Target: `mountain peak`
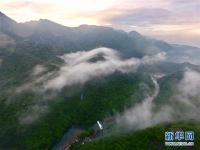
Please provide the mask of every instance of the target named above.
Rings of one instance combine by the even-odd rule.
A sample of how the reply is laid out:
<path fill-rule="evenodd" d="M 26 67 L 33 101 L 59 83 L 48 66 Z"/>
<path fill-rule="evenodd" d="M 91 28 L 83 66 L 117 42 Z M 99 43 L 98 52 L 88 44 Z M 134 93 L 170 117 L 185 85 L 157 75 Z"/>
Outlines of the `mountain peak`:
<path fill-rule="evenodd" d="M 132 35 L 139 36 L 143 36 L 141 34 L 135 31 L 130 31 L 129 34 Z"/>
<path fill-rule="evenodd" d="M 6 34 L 11 34 L 9 33 L 13 32 L 17 25 L 17 22 L 10 18 L 0 11 L 0 32 L 2 32 Z"/>
<path fill-rule="evenodd" d="M 0 11 L 0 18 L 2 18 L 4 19 L 0 21 L 8 21 L 14 23 L 16 23 L 16 21 L 15 21 Z"/>
<path fill-rule="evenodd" d="M 4 13 L 0 11 L 0 17 L 5 17 L 10 18 L 4 14 Z"/>
<path fill-rule="evenodd" d="M 39 19 L 39 22 L 53 22 L 47 19 Z"/>
<path fill-rule="evenodd" d="M 1 16 L 5 16 L 7 15 L 3 14 L 0 10 L 0 18 Z"/>

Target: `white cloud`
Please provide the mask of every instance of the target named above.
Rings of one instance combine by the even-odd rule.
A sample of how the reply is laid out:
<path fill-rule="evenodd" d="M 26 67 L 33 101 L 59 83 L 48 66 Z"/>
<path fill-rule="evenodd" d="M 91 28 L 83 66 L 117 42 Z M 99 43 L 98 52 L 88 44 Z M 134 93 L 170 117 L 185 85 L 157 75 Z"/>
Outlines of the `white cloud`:
<path fill-rule="evenodd" d="M 169 103 L 161 105 L 159 109 L 155 111 L 156 106 L 154 102 L 153 101 L 159 93 L 159 89 L 158 84 L 154 81 L 155 87 L 155 91 L 153 95 L 152 96 L 148 96 L 142 103 L 138 104 L 131 108 L 127 110 L 122 114 L 117 116 L 116 120 L 119 126 L 125 127 L 127 129 L 133 129 L 135 130 L 140 128 L 144 128 L 163 122 L 176 121 L 192 119 L 199 121 L 200 117 L 200 112 L 199 108 L 200 104 L 200 73 L 196 71 L 188 70 L 184 73 L 184 76 L 178 85 L 174 85 L 174 91 L 172 98 L 167 102 Z"/>
<path fill-rule="evenodd" d="M 166 54 L 162 52 L 157 54 L 153 56 L 146 56 L 140 59 L 137 58 L 123 59 L 120 57 L 120 53 L 112 49 L 106 48 L 98 48 L 88 51 L 80 51 L 73 53 L 69 53 L 59 57 L 64 60 L 64 64 L 59 68 L 61 69 L 51 72 L 45 73 L 46 68 L 41 65 L 37 65 L 34 67 L 31 75 L 32 81 L 24 84 L 16 89 L 16 93 L 20 93 L 25 90 L 30 90 L 41 93 L 47 90 L 59 91 L 66 86 L 69 86 L 77 84 L 83 84 L 90 80 L 92 80 L 97 77 L 104 76 L 111 74 L 117 71 L 124 73 L 130 72 L 134 72 L 141 65 L 150 64 L 154 64 L 164 60 Z M 93 59 L 97 59 L 94 62 Z"/>
<path fill-rule="evenodd" d="M 32 81 L 26 83 L 20 87 L 17 88 L 15 92 L 20 93 L 26 90 L 30 90 L 37 93 L 37 94 L 41 94 L 41 100 L 44 101 L 48 101 L 50 97 L 55 96 L 56 92 L 67 86 L 71 86 L 77 84 L 83 84 L 90 80 L 93 80 L 94 78 L 103 76 L 111 74 L 117 71 L 124 73 L 136 71 L 139 65 L 146 64 L 150 64 L 157 63 L 165 59 L 165 53 L 160 53 L 154 56 L 146 56 L 141 59 L 134 58 L 126 59 L 121 59 L 119 52 L 112 49 L 104 48 L 99 48 L 88 51 L 81 51 L 73 53 L 66 54 L 59 57 L 64 60 L 64 64 L 60 68 L 58 71 L 44 73 L 42 72 L 46 69 L 40 65 L 35 66 L 32 73 L 30 77 L 32 77 Z M 20 116 L 19 121 L 22 124 L 28 124 L 33 122 L 39 118 L 40 116 L 48 111 L 48 105 L 44 106 L 40 104 L 41 101 L 35 101 L 35 104 L 30 106 L 27 112 L 26 112 Z M 48 97 L 44 93 L 48 90 L 52 90 L 52 92 L 48 92 Z"/>
<path fill-rule="evenodd" d="M 193 97 L 193 96 L 195 97 L 200 95 L 200 73 L 196 71 L 188 70 L 187 70 L 184 75 L 184 79 L 181 82 L 179 86 L 179 90 L 183 95 L 185 97 Z"/>
<path fill-rule="evenodd" d="M 44 87 L 47 89 L 59 90 L 66 86 L 69 86 L 75 84 L 82 84 L 94 78 L 99 76 L 103 76 L 114 73 L 115 71 L 119 71 L 123 73 L 134 71 L 138 68 L 139 65 L 144 64 L 150 64 L 157 63 L 165 59 L 165 53 L 160 53 L 154 56 L 150 57 L 151 56 L 146 56 L 141 59 L 134 58 L 126 59 L 122 59 L 120 58 L 120 54 L 116 51 L 111 49 L 105 48 L 100 48 L 89 51 L 85 51 L 67 54 L 61 57 L 65 62 L 65 63 L 56 74 L 56 75 L 53 79 L 48 80 Z M 104 59 L 103 61 L 91 62 L 89 62 L 89 60 L 95 57 L 99 57 L 97 56 L 101 54 Z"/>
<path fill-rule="evenodd" d="M 152 78 L 152 80 L 155 86 L 155 90 L 153 94 L 146 97 L 141 103 L 137 104 L 133 107 L 125 111 L 122 115 L 118 115 L 116 120 L 119 125 L 122 126 L 129 127 L 126 129 L 133 129 L 144 128 L 152 125 L 153 124 L 157 123 L 159 118 L 161 118 L 161 115 L 163 119 L 163 114 L 156 114 L 157 118 L 155 118 L 155 114 L 153 112 L 153 108 L 155 107 L 153 101 L 157 96 L 159 93 L 159 86 L 156 80 L 157 79 Z M 165 118 L 168 118 L 168 116 L 165 116 Z"/>
<path fill-rule="evenodd" d="M 40 65 L 36 65 L 33 69 L 33 75 L 36 76 L 41 74 L 46 71 L 46 68 L 44 66 Z"/>
<path fill-rule="evenodd" d="M 30 124 L 37 120 L 41 115 L 45 114 L 48 110 L 48 106 L 44 105 L 37 105 L 37 104 L 32 106 L 26 111 L 28 112 L 26 112 L 20 116 L 18 120 L 19 120 L 19 123 L 24 125 L 25 124 Z"/>

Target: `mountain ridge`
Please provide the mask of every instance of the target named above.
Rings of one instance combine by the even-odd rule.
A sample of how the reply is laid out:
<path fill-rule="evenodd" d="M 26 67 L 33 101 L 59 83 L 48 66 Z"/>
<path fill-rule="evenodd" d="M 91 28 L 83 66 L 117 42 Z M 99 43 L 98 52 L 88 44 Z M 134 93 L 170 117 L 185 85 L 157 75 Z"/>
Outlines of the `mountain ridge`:
<path fill-rule="evenodd" d="M 15 40 L 19 38 L 25 39 L 29 39 L 30 41 L 34 41 L 41 44 L 49 44 L 48 40 L 52 41 L 52 45 L 61 45 L 66 49 L 70 48 L 70 44 L 73 50 L 80 47 L 84 50 L 95 48 L 102 46 L 119 50 L 123 50 L 127 52 L 127 55 L 134 55 L 140 57 L 146 54 L 149 55 L 154 54 L 160 51 L 165 51 L 174 50 L 174 44 L 170 44 L 162 40 L 158 40 L 153 38 L 148 38 L 135 31 L 126 32 L 122 30 L 115 29 L 111 27 L 100 26 L 94 25 L 85 25 L 85 24 L 75 27 L 68 27 L 47 19 L 40 19 L 36 21 L 31 21 L 22 23 L 18 23 L 12 19 L 1 12 L 2 15 L 0 16 L 1 20 L 0 23 L 4 25 L 5 20 L 7 20 L 6 26 L 0 28 L 0 31 L 8 35 Z M 186 46 L 193 49 L 197 47 Z M 126 42 L 126 46 L 122 44 Z M 37 40 L 40 39 L 41 41 Z"/>
<path fill-rule="evenodd" d="M 100 27 L 105 29 L 109 29 L 116 30 L 122 32 L 127 33 L 131 35 L 133 35 L 139 37 L 144 37 L 143 35 L 138 32 L 133 30 L 134 31 L 131 31 L 127 32 L 123 30 L 117 29 L 110 27 L 105 26 L 93 25 L 82 24 L 78 26 L 74 27 L 72 27 L 66 26 L 61 24 L 48 19 L 44 19 L 32 20 L 24 22 L 17 22 L 13 19 L 8 16 L 1 11 L 0 12 L 0 18 L 3 17 L 9 19 L 11 21 L 16 23 L 20 25 L 27 25 L 33 23 L 50 23 L 55 25 L 59 25 L 60 27 L 64 27 L 69 29 L 88 28 L 96 28 Z M 199 47 L 187 45 L 181 44 L 171 44 L 174 45 L 187 46 L 195 48 L 199 48 Z M 166 43 L 168 43 L 162 40 L 158 40 Z M 154 40 L 156 40 L 155 38 Z"/>
<path fill-rule="evenodd" d="M 114 118 L 116 114 L 125 112 L 138 104 L 150 96 L 154 90 L 154 86 L 152 78 L 153 75 L 157 76 L 162 94 L 158 100 L 162 105 L 165 95 L 174 95 L 174 90 L 165 90 L 172 88 L 168 84 L 175 86 L 179 83 L 173 80 L 182 81 L 183 71 L 187 68 L 195 69 L 199 67 L 190 64 L 191 62 L 195 64 L 200 64 L 200 50 L 189 46 L 172 45 L 166 42 L 143 36 L 135 31 L 127 32 L 107 27 L 91 25 L 82 25 L 78 27 L 66 27 L 48 20 L 43 19 L 24 23 L 17 23 L 5 15 L 3 13 L 0 17 L 1 25 L 4 24 L 0 29 L 0 149 L 11 149 L 40 150 L 49 149 L 73 126 L 86 130 L 96 123 L 97 120 L 102 121 L 108 117 Z M 191 72 L 197 76 L 197 72 Z M 14 41 L 9 43 L 9 40 Z"/>

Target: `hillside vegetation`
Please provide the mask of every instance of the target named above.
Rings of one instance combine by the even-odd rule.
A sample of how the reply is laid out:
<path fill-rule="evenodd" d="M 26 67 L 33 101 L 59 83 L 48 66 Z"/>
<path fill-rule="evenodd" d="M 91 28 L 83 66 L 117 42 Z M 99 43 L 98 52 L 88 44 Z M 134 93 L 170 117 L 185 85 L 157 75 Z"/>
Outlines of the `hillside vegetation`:
<path fill-rule="evenodd" d="M 95 141 L 90 142 L 80 146 L 74 145 L 69 149 L 72 150 L 134 150 L 186 150 L 193 149 L 198 150 L 200 146 L 200 128 L 199 123 L 178 122 L 180 123 L 168 123 L 159 125 L 134 132 L 129 133 L 115 136 L 109 137 Z M 164 145 L 165 140 L 165 136 L 164 136 L 166 131 L 193 131 L 195 132 L 195 136 L 194 147 L 168 147 Z"/>

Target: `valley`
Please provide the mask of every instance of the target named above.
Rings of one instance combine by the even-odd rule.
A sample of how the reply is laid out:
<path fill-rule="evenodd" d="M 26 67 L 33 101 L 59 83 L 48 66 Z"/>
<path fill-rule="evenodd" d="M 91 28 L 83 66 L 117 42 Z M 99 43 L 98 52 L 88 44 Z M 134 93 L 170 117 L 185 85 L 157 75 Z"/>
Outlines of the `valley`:
<path fill-rule="evenodd" d="M 69 149 L 70 144 L 70 150 L 86 149 L 89 150 L 129 149 L 133 147 L 136 149 L 170 149 L 162 145 L 165 130 L 170 130 L 176 128 L 180 128 L 184 130 L 194 130 L 197 136 L 195 139 L 195 149 L 199 148 L 199 115 L 200 97 L 199 93 L 200 85 L 200 48 L 191 46 L 174 44 L 148 37 L 134 31 L 129 32 L 120 30 L 109 27 L 90 25 L 83 25 L 76 27 L 67 27 L 45 19 L 23 23 L 19 23 L 0 12 L 0 59 L 0 149 L 5 150 L 45 150 L 50 149 L 54 150 Z M 97 123 L 103 124 L 103 134 Z"/>

